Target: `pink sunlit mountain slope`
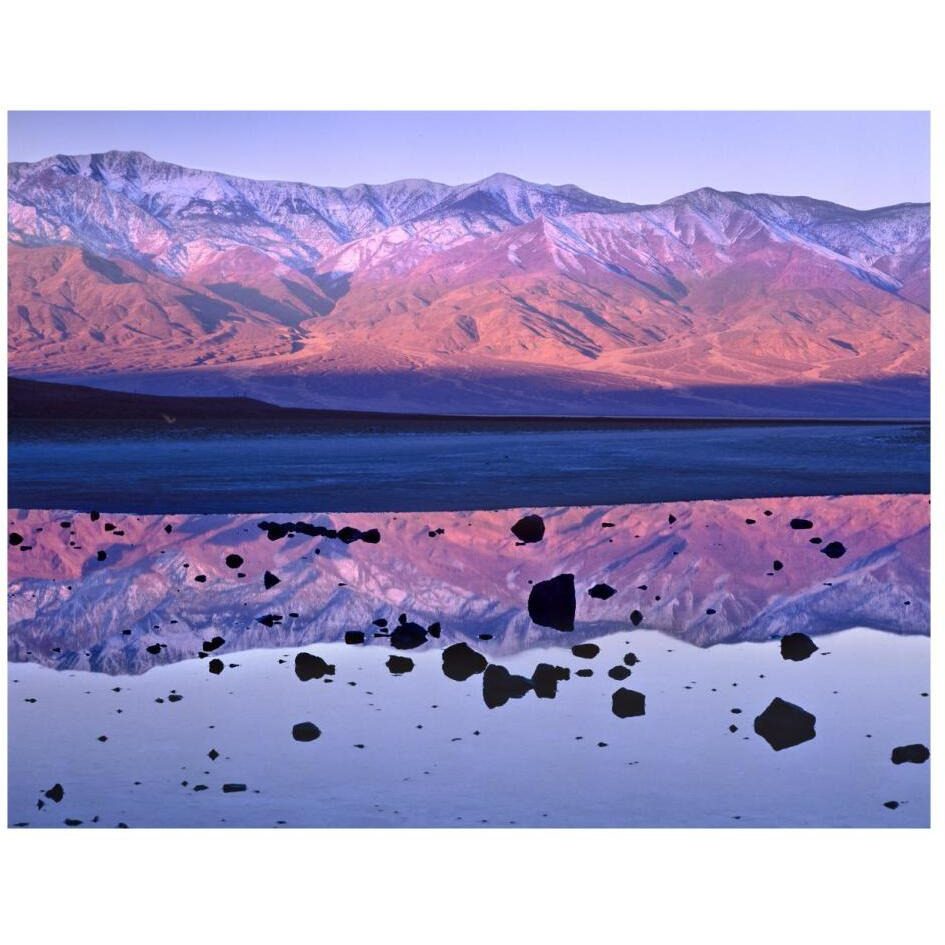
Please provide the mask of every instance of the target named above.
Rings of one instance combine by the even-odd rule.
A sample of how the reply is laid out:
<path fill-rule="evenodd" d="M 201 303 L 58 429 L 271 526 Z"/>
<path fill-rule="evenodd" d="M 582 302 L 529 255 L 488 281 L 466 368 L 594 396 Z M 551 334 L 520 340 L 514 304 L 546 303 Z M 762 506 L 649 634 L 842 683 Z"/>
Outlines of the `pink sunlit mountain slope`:
<path fill-rule="evenodd" d="M 929 350 L 929 206 L 910 203 L 863 212 L 814 199 L 699 190 L 650 207 L 620 203 L 568 186 L 538 185 L 502 173 L 461 187 L 417 180 L 341 189 L 243 179 L 159 162 L 137 152 L 112 152 L 9 165 L 10 372 L 15 375 L 158 393 L 247 394 L 287 405 L 458 413 L 921 416 L 927 413 Z"/>

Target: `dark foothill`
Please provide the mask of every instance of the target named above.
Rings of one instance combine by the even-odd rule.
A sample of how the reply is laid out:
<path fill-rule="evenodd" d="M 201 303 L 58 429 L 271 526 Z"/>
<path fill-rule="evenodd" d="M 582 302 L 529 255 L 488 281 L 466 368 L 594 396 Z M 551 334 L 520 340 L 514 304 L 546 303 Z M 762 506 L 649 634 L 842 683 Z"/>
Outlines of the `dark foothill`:
<path fill-rule="evenodd" d="M 814 738 L 816 734 L 815 730 L 816 716 L 796 705 L 776 697 L 754 721 L 754 731 L 763 738 L 776 751 L 795 746 Z"/>
<path fill-rule="evenodd" d="M 485 670 L 488 662 L 486 658 L 463 642 L 445 648 L 442 653 L 442 667 L 444 675 L 451 679 L 461 682 Z"/>
<path fill-rule="evenodd" d="M 321 735 L 321 731 L 317 726 L 310 722 L 306 721 L 294 725 L 292 729 L 292 736 L 296 741 L 305 742 L 310 742 L 316 740 Z"/>
<path fill-rule="evenodd" d="M 584 659 L 593 659 L 600 653 L 600 646 L 590 643 L 576 645 L 571 647 L 571 651 L 574 656 Z"/>
<path fill-rule="evenodd" d="M 832 541 L 819 550 L 821 553 L 832 559 L 837 559 L 843 556 L 847 552 L 845 547 L 840 541 Z"/>
<path fill-rule="evenodd" d="M 392 655 L 388 659 L 385 664 L 392 675 L 400 675 L 411 672 L 414 667 L 414 663 L 411 658 Z"/>
<path fill-rule="evenodd" d="M 541 663 L 537 666 L 531 677 L 531 682 L 537 698 L 555 698 L 557 691 L 557 682 L 570 679 L 570 672 L 568 668 L 545 663 Z"/>
<path fill-rule="evenodd" d="M 413 649 L 427 642 L 427 631 L 417 623 L 402 620 L 389 636 L 392 647 L 399 649 Z"/>
<path fill-rule="evenodd" d="M 270 589 L 281 582 L 280 578 L 268 570 L 264 574 L 264 586 L 266 590 Z"/>
<path fill-rule="evenodd" d="M 805 660 L 819 649 L 809 636 L 801 632 L 788 634 L 781 639 L 780 648 L 781 655 L 784 660 L 799 661 Z"/>
<path fill-rule="evenodd" d="M 543 520 L 539 515 L 533 514 L 525 516 L 517 521 L 511 528 L 512 533 L 524 544 L 540 542 L 544 538 L 545 528 Z"/>
<path fill-rule="evenodd" d="M 344 637 L 344 643 L 350 645 L 359 645 L 365 643 L 365 634 L 361 631 L 346 631 Z"/>
<path fill-rule="evenodd" d="M 638 626 L 642 622 L 643 618 L 642 614 L 639 610 L 635 610 L 631 612 L 629 619 L 634 626 Z"/>
<path fill-rule="evenodd" d="M 891 760 L 893 764 L 899 765 L 905 763 L 921 764 L 927 761 L 930 756 L 930 752 L 928 748 L 921 744 L 914 744 L 906 746 L 900 746 L 893 749 L 891 755 Z"/>
<path fill-rule="evenodd" d="M 212 674 L 218 675 L 222 673 L 224 669 L 224 664 L 219 658 L 214 658 L 209 662 L 208 667 L 209 672 Z"/>
<path fill-rule="evenodd" d="M 620 688 L 612 694 L 612 708 L 613 714 L 620 718 L 636 717 L 645 715 L 645 697 L 642 693 L 624 688 Z"/>
<path fill-rule="evenodd" d="M 223 793 L 228 793 L 245 792 L 247 788 L 246 784 L 238 783 L 227 783 L 222 786 Z"/>
<path fill-rule="evenodd" d="M 800 518 L 794 518 L 789 523 L 791 528 L 795 530 L 804 530 L 813 528 L 813 523 L 808 520 Z"/>
<path fill-rule="evenodd" d="M 576 604 L 573 574 L 562 574 L 548 580 L 536 583 L 531 589 L 528 601 L 528 612 L 532 621 L 540 626 L 548 627 L 562 631 L 573 631 Z"/>
<path fill-rule="evenodd" d="M 61 802 L 64 796 L 64 790 L 61 784 L 57 782 L 51 788 L 44 792 L 44 796 L 56 803 Z"/>
<path fill-rule="evenodd" d="M 532 681 L 522 676 L 511 674 L 506 668 L 496 664 L 489 664 L 485 670 L 483 677 L 483 699 L 487 707 L 491 709 L 505 705 L 509 699 L 520 699 L 532 688 Z"/>
<path fill-rule="evenodd" d="M 336 666 L 327 663 L 324 659 L 318 656 L 304 652 L 296 654 L 294 667 L 297 677 L 302 681 L 307 681 L 313 679 L 319 679 L 327 675 L 334 675 Z"/>
<path fill-rule="evenodd" d="M 591 597 L 597 599 L 606 600 L 613 596 L 617 592 L 614 588 L 605 583 L 599 583 L 590 588 L 587 593 Z"/>
<path fill-rule="evenodd" d="M 621 665 L 617 665 L 608 670 L 608 676 L 613 679 L 618 681 L 622 681 L 630 676 L 632 672 L 626 667 Z"/>

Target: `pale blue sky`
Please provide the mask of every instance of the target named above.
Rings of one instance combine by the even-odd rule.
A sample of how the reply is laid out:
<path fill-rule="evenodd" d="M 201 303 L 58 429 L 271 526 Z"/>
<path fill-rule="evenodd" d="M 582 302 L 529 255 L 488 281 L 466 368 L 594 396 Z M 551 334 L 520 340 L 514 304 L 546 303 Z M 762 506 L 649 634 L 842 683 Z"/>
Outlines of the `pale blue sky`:
<path fill-rule="evenodd" d="M 929 199 L 929 117 L 924 112 L 146 112 L 12 112 L 9 116 L 9 158 L 29 161 L 57 153 L 86 153 L 117 149 L 143 151 L 158 159 L 255 178 L 293 180 L 340 186 L 359 182 L 380 183 L 407 177 L 427 178 L 452 184 L 474 181 L 499 170 L 541 183 L 572 183 L 604 196 L 639 203 L 657 202 L 700 187 L 817 197 L 860 208 Z"/>

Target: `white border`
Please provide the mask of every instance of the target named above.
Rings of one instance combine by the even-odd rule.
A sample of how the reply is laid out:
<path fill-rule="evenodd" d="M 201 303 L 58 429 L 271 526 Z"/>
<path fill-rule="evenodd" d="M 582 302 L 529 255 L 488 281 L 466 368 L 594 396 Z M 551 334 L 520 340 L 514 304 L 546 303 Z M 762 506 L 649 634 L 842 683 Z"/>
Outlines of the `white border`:
<path fill-rule="evenodd" d="M 282 941 L 302 935 L 343 941 L 486 942 L 604 942 L 623 935 L 655 943 L 711 939 L 729 943 L 917 940 L 936 928 L 938 890 L 933 888 L 935 827 L 932 831 L 221 831 L 4 832 L 2 839 L 4 928 L 13 942 L 87 939 L 108 942 Z M 135 7 L 125 2 L 62 3 L 55 0 L 6 12 L 2 94 L 9 108 L 556 108 L 933 109 L 933 155 L 941 162 L 945 150 L 935 82 L 941 56 L 932 4 L 901 0 L 896 4 L 800 0 L 768 5 L 741 0 L 625 5 L 589 0 L 576 4 L 481 0 L 477 4 L 362 2 L 349 10 L 284 2 L 211 4 L 177 0 Z M 933 273 L 942 272 L 939 210 L 945 196 L 933 174 Z M 933 575 L 943 574 L 942 517 L 933 513 Z M 933 331 L 933 379 L 943 374 L 943 342 Z M 943 469 L 937 435 L 933 447 L 933 481 L 938 485 Z M 933 311 L 943 311 L 941 281 L 933 277 Z M 943 679 L 939 646 L 934 645 L 933 679 Z M 938 777 L 933 792 L 934 824 L 941 815 Z M 934 733 L 940 731 L 940 702 L 933 691 Z M 933 614 L 940 614 L 941 592 L 934 581 Z"/>

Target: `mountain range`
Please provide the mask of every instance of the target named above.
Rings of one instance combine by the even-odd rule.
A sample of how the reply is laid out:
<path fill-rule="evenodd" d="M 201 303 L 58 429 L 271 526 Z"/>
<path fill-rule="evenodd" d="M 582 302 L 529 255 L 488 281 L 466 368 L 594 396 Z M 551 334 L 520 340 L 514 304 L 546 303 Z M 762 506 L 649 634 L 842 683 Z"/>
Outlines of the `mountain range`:
<path fill-rule="evenodd" d="M 9 164 L 9 365 L 13 375 L 148 393 L 251 396 L 287 406 L 474 414 L 554 414 L 702 416 L 924 416 L 928 414 L 930 219 L 928 204 L 905 204 L 863 211 L 809 198 L 698 190 L 655 205 L 635 205 L 596 196 L 572 185 L 535 184 L 502 173 L 459 187 L 419 179 L 339 188 L 246 179 L 157 161 L 140 152 L 112 152 Z"/>

